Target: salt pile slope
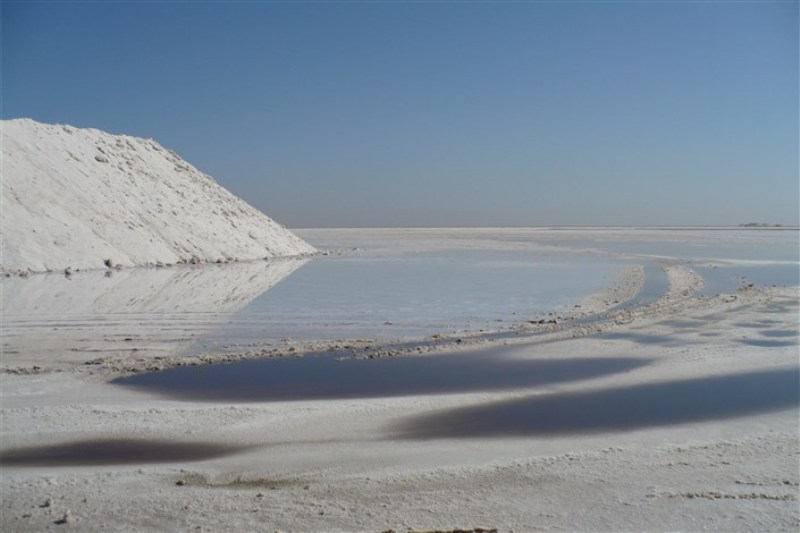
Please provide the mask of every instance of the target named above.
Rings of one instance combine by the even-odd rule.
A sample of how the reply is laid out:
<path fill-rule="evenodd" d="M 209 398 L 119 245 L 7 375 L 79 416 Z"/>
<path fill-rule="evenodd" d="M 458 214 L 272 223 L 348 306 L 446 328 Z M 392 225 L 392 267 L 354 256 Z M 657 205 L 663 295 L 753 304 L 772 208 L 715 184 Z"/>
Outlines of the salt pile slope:
<path fill-rule="evenodd" d="M 79 129 L 64 125 L 48 125 L 25 119 L 2 121 L 2 184 L 0 188 L 0 226 L 2 230 L 2 258 L 0 270 L 10 272 L 105 268 L 109 261 L 112 265 L 135 266 L 197 262 L 221 262 L 302 255 L 314 252 L 312 247 L 265 215 L 217 184 L 214 180 L 154 141 L 122 135 L 113 135 L 94 129 Z"/>

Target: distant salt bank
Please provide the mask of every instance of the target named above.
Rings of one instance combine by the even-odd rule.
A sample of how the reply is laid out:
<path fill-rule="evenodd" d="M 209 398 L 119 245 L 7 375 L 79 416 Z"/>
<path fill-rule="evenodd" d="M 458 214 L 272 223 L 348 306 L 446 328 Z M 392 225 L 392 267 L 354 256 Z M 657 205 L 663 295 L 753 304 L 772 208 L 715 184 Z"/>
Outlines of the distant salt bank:
<path fill-rule="evenodd" d="M 313 254 L 314 248 L 270 218 L 220 186 L 210 177 L 154 141 L 122 135 L 113 135 L 94 129 L 80 129 L 65 125 L 48 125 L 25 119 L 1 121 L 2 147 L 2 178 L 0 188 L 2 243 L 1 272 L 14 273 L 106 268 L 116 266 L 156 266 L 182 263 L 225 262 Z"/>

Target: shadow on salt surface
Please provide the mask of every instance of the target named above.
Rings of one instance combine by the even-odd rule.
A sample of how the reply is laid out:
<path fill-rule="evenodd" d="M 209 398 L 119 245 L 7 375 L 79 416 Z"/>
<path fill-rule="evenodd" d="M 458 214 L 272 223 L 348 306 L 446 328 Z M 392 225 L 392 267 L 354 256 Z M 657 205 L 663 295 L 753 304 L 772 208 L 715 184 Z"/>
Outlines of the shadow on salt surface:
<path fill-rule="evenodd" d="M 652 383 L 595 391 L 546 395 L 461 408 L 414 418 L 398 426 L 398 436 L 407 439 L 423 439 L 572 434 L 617 431 L 732 418 L 798 407 L 800 399 L 800 369 L 792 368 L 705 378 Z"/>
<path fill-rule="evenodd" d="M 765 339 L 743 339 L 738 342 L 746 345 L 760 347 L 780 347 L 797 346 L 799 342 L 795 341 L 788 341 Z"/>
<path fill-rule="evenodd" d="M 796 337 L 800 335 L 800 331 L 796 330 L 761 330 L 760 334 L 767 337 Z"/>
<path fill-rule="evenodd" d="M 687 341 L 682 340 L 670 335 L 644 334 L 639 334 L 631 332 L 611 332 L 598 335 L 599 339 L 626 340 L 630 340 L 640 344 L 647 345 L 678 346 L 689 344 Z"/>
<path fill-rule="evenodd" d="M 11 449 L 0 454 L 0 466 L 78 466 L 183 462 L 199 461 L 227 456 L 242 451 L 248 448 L 220 444 L 196 442 L 181 442 L 161 440 L 131 439 L 113 439 L 109 440 L 83 440 L 51 445 Z"/>
<path fill-rule="evenodd" d="M 510 390 L 593 378 L 631 370 L 649 364 L 646 360 L 631 358 L 579 358 L 560 360 L 534 360 L 503 357 L 505 350 L 494 349 L 468 354 L 398 357 L 375 359 L 340 358 L 335 354 L 294 358 L 278 358 L 173 368 L 162 371 L 135 375 L 115 379 L 112 383 L 182 399 L 214 401 L 277 401 L 400 396 L 411 395 Z"/>

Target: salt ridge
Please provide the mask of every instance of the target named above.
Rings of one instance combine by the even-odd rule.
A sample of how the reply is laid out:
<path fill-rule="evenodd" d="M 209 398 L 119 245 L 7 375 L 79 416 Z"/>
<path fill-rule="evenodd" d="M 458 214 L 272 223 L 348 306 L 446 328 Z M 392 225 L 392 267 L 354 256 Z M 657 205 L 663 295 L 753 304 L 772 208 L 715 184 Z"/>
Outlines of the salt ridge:
<path fill-rule="evenodd" d="M 0 185 L 0 225 L 2 232 L 0 272 L 12 273 L 105 268 L 109 266 L 169 265 L 179 263 L 224 262 L 304 255 L 315 252 L 314 248 L 268 217 L 219 185 L 210 177 L 154 141 L 123 135 L 113 135 L 94 129 L 80 129 L 65 125 L 48 125 L 26 119 L 2 120 L 2 178 Z"/>

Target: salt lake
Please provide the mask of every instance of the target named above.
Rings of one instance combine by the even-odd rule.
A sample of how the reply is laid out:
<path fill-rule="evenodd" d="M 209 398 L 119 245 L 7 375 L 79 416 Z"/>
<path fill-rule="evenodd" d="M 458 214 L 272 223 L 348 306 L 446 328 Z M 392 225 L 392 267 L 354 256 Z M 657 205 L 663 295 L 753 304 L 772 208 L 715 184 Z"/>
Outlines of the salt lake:
<path fill-rule="evenodd" d="M 68 357 L 70 353 L 110 353 L 169 356 L 224 351 L 240 351 L 256 346 L 276 346 L 294 342 L 363 339 L 384 343 L 466 331 L 498 330 L 570 313 L 581 300 L 611 285 L 626 267 L 643 266 L 646 276 L 644 287 L 628 305 L 638 305 L 658 299 L 667 289 L 663 265 L 682 264 L 700 273 L 706 281 L 701 294 L 731 293 L 746 283 L 800 285 L 797 230 L 617 230 L 455 229 L 451 230 L 305 230 L 298 232 L 325 254 L 309 259 L 173 268 L 83 272 L 2 279 L 3 348 L 6 353 L 24 353 L 43 359 Z"/>

